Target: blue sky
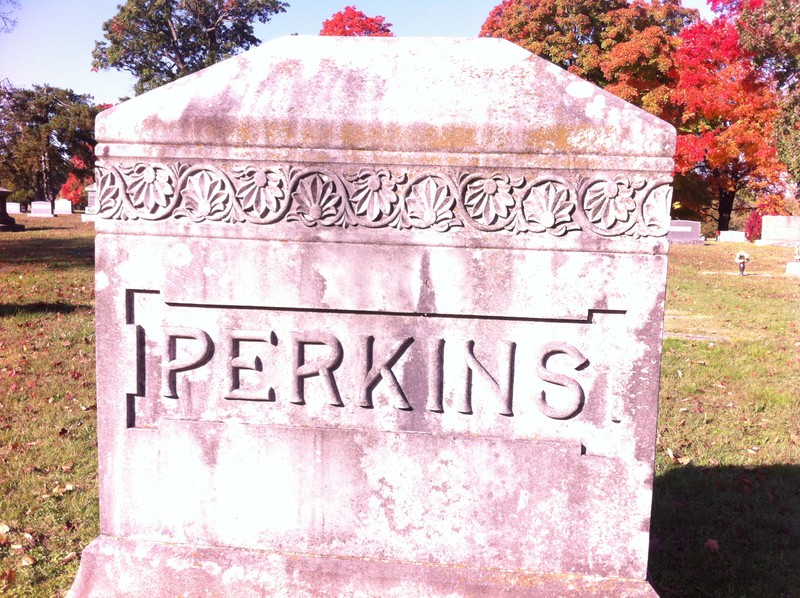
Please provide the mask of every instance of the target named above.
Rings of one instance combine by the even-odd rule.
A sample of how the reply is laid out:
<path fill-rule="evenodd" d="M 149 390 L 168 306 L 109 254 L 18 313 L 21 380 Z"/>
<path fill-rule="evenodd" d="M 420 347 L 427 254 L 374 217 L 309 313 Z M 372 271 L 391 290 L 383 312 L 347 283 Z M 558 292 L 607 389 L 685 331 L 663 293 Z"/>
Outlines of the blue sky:
<path fill-rule="evenodd" d="M 92 95 L 98 103 L 115 103 L 119 97 L 132 95 L 133 78 L 123 71 L 104 71 L 95 73 L 91 72 L 91 54 L 95 41 L 102 38 L 102 24 L 117 13 L 117 6 L 124 0 L 20 0 L 20 9 L 13 12 L 19 24 L 11 34 L 0 34 L 0 80 L 7 78 L 16 86 L 23 87 L 45 83 Z M 399 36 L 475 36 L 491 10 L 501 0 L 407 0 L 402 2 L 383 0 L 288 0 L 290 8 L 265 25 L 256 24 L 256 35 L 264 41 L 293 33 L 317 35 L 323 21 L 350 3 L 370 16 L 382 15 L 391 23 L 393 32 Z M 706 19 L 712 15 L 705 7 L 705 0 L 684 0 L 684 5 L 701 9 Z"/>

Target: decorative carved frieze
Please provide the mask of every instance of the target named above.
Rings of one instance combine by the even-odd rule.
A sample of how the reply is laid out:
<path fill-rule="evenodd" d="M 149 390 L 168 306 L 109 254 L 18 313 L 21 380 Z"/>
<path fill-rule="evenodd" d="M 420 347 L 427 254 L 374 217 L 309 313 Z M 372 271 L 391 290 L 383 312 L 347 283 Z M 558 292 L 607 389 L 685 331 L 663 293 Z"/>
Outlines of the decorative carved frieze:
<path fill-rule="evenodd" d="M 214 165 L 145 163 L 139 162 L 132 165 L 105 165 L 97 169 L 99 217 L 122 220 L 187 220 L 193 222 L 218 222 L 266 225 L 287 221 L 310 227 L 348 227 L 449 230 L 466 226 L 485 232 L 546 233 L 560 237 L 571 231 L 587 231 L 603 237 L 626 235 L 637 237 L 665 236 L 669 229 L 669 214 L 672 192 L 669 177 L 649 180 L 639 176 L 596 174 L 570 177 L 538 173 L 516 176 L 500 173 L 463 173 L 452 175 L 441 172 L 394 172 L 386 168 L 364 168 L 348 173 L 325 168 L 301 168 L 281 165 L 237 166 L 224 170 Z"/>

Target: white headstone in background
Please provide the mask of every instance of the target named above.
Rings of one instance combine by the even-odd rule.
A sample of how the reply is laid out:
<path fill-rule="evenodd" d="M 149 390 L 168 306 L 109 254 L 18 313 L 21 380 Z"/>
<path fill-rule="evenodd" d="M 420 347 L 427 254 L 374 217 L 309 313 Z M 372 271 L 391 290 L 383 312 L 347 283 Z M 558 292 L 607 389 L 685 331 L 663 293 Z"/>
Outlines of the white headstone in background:
<path fill-rule="evenodd" d="M 72 596 L 558 596 L 572 591 L 609 596 L 655 595 L 646 580 L 675 132 L 670 125 L 508 42 L 496 39 L 291 37 L 280 39 L 102 112 L 98 118 L 96 297 L 101 534 L 84 552 Z"/>
<path fill-rule="evenodd" d="M 670 243 L 679 244 L 701 244 L 705 242 L 705 238 L 700 233 L 701 227 L 701 223 L 696 221 L 680 220 L 671 220 L 670 229 L 667 237 Z"/>
<path fill-rule="evenodd" d="M 96 184 L 92 183 L 84 188 L 87 193 L 87 206 L 84 214 L 82 215 L 81 220 L 85 222 L 95 221 L 96 217 Z"/>
<path fill-rule="evenodd" d="M 795 245 L 800 244 L 800 216 L 762 216 L 762 232 L 761 239 L 755 243 L 759 245 Z"/>
<path fill-rule="evenodd" d="M 69 215 L 73 213 L 73 205 L 71 201 L 67 199 L 56 199 L 54 203 L 54 214 L 59 215 Z"/>
<path fill-rule="evenodd" d="M 30 203 L 31 208 L 29 216 L 34 217 L 53 217 L 53 208 L 51 202 L 47 201 L 34 201 Z"/>
<path fill-rule="evenodd" d="M 747 242 L 744 232 L 740 231 L 720 231 L 717 240 L 720 242 L 734 242 L 743 243 Z"/>
<path fill-rule="evenodd" d="M 18 202 L 6 202 L 6 210 L 8 214 L 21 214 L 21 204 Z"/>

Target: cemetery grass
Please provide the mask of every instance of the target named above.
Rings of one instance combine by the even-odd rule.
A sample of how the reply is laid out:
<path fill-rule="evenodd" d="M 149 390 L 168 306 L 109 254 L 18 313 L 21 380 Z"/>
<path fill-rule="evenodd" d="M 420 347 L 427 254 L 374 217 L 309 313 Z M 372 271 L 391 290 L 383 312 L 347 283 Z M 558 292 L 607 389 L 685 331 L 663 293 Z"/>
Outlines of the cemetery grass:
<path fill-rule="evenodd" d="M 80 216 L 60 216 L 51 220 L 20 217 L 16 220 L 28 228 L 23 232 L 0 234 L 0 595 L 21 596 L 62 596 L 75 578 L 81 549 L 98 534 L 96 423 L 94 352 L 94 233 L 92 224 L 80 223 Z"/>
<path fill-rule="evenodd" d="M 720 244 L 701 246 L 674 246 L 671 250 L 653 517 L 649 578 L 661 596 L 800 596 L 800 406 L 800 280 L 781 276 L 791 249 Z M 94 364 L 93 227 L 74 216 L 40 220 L 22 217 L 17 220 L 29 228 L 24 232 L 0 236 L 0 594 L 12 596 L 63 596 L 76 575 L 80 552 L 98 533 Z M 753 257 L 746 277 L 735 276 L 734 254 L 742 247 Z"/>
<path fill-rule="evenodd" d="M 650 579 L 661 596 L 751 596 L 800 597 L 800 361 L 800 279 L 783 276 L 786 262 L 794 258 L 792 248 L 754 246 L 747 244 L 709 243 L 705 247 L 675 245 L 670 250 L 656 466 L 650 561 Z M 743 248 L 752 256 L 744 277 L 738 276 L 734 255 Z"/>

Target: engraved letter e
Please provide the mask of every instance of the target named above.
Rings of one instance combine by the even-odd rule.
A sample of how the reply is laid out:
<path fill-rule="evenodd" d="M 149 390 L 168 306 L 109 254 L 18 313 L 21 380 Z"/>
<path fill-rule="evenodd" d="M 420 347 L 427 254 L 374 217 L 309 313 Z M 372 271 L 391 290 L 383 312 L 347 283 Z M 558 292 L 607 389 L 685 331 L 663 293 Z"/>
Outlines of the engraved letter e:
<path fill-rule="evenodd" d="M 165 398 L 178 398 L 176 386 L 176 373 L 198 368 L 208 362 L 213 354 L 213 344 L 210 337 L 205 331 L 196 328 L 163 326 L 163 333 L 165 350 L 162 360 L 161 395 Z M 200 344 L 181 358 L 177 359 L 177 342 L 178 338 L 193 340 Z"/>

